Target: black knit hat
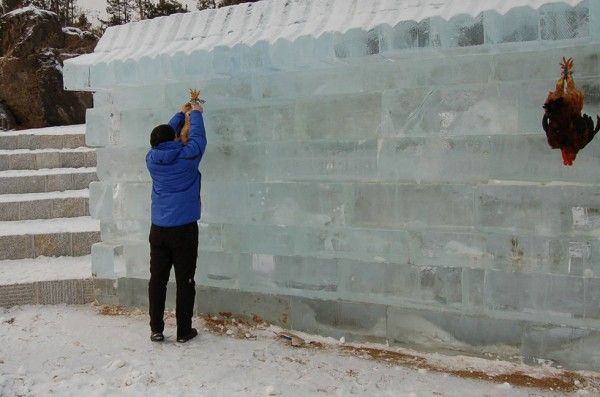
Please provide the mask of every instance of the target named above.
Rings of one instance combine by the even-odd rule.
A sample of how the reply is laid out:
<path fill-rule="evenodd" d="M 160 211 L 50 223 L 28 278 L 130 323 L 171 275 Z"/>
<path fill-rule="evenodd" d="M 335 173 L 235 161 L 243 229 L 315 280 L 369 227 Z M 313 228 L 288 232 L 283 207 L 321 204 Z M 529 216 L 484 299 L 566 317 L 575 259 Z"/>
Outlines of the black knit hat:
<path fill-rule="evenodd" d="M 159 125 L 154 128 L 151 133 L 150 140 L 151 147 L 154 148 L 160 144 L 164 142 L 171 141 L 175 139 L 175 131 L 170 125 L 164 124 L 163 125 Z"/>

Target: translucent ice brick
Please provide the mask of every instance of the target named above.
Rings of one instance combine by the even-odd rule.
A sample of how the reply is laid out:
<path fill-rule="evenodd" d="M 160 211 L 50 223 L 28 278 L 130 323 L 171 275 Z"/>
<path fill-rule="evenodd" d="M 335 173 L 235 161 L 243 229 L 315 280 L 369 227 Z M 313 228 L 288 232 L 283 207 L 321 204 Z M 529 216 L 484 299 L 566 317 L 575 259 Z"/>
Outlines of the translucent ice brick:
<path fill-rule="evenodd" d="M 391 48 L 396 49 L 416 48 L 429 46 L 430 38 L 430 19 L 426 19 L 420 22 L 410 21 L 403 21 L 394 26 L 392 36 Z"/>
<path fill-rule="evenodd" d="M 90 191 L 89 208 L 90 214 L 93 218 L 103 220 L 110 220 L 113 216 L 113 185 L 105 182 L 91 182 L 89 187 Z"/>
<path fill-rule="evenodd" d="M 484 13 L 485 42 L 490 44 L 501 43 L 524 42 L 540 40 L 539 30 L 540 18 L 538 10 L 527 7 L 512 8 L 507 14 L 500 14 L 494 11 L 489 11 Z"/>
<path fill-rule="evenodd" d="M 584 0 L 575 7 L 562 3 L 544 4 L 540 9 L 540 20 L 541 36 L 542 40 L 562 40 L 589 37 L 589 11 L 588 0 Z"/>
<path fill-rule="evenodd" d="M 97 173 L 100 180 L 116 182 L 119 181 L 149 181 L 150 177 L 145 162 L 145 157 L 149 149 L 149 142 L 147 148 L 127 148 L 111 146 L 97 149 Z M 144 141 L 149 140 L 146 136 Z"/>
<path fill-rule="evenodd" d="M 102 279 L 113 279 L 119 276 L 124 276 L 122 267 L 123 261 L 122 255 L 123 253 L 123 247 L 119 244 L 103 242 L 100 242 L 93 245 L 91 250 L 92 272 L 93 276 Z"/>

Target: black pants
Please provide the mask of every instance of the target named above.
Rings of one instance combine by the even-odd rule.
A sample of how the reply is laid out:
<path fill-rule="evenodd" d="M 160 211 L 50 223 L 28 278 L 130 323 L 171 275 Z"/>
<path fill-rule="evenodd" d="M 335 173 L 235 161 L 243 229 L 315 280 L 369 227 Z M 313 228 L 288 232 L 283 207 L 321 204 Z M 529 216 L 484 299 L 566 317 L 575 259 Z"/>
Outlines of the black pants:
<path fill-rule="evenodd" d="M 177 287 L 176 304 L 177 337 L 189 335 L 191 329 L 195 295 L 195 283 L 194 278 L 197 258 L 198 236 L 198 226 L 196 222 L 175 227 L 162 227 L 152 224 L 149 239 L 151 251 L 150 259 L 149 303 L 150 325 L 152 332 L 164 332 L 164 313 L 167 285 L 172 264 L 174 266 Z"/>

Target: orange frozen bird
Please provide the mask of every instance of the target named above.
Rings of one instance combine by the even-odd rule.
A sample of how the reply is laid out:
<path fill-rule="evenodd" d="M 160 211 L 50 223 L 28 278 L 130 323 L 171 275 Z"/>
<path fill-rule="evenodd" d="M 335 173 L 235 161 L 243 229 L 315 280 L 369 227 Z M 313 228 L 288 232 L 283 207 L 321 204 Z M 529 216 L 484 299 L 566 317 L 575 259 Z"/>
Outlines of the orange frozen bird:
<path fill-rule="evenodd" d="M 564 57 L 561 63 L 562 73 L 556 84 L 555 91 L 550 91 L 543 107 L 545 112 L 543 117 L 542 124 L 551 148 L 561 150 L 564 165 L 571 166 L 578 152 L 586 146 L 600 129 L 600 117 L 597 117 L 597 124 L 595 128 L 592 118 L 586 114 L 581 115 L 584 97 L 581 91 L 576 88 L 572 76 L 573 58 L 565 59 Z"/>

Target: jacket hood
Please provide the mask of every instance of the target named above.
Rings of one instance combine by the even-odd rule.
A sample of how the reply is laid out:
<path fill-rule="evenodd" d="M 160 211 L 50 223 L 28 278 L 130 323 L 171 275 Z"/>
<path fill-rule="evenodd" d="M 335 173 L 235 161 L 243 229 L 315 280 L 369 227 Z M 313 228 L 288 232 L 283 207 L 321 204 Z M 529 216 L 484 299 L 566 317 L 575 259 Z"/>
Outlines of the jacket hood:
<path fill-rule="evenodd" d="M 182 142 L 172 141 L 160 143 L 157 147 L 151 149 L 148 154 L 148 159 L 151 163 L 160 164 L 168 164 L 172 163 L 177 159 L 179 154 L 183 147 Z"/>

